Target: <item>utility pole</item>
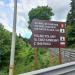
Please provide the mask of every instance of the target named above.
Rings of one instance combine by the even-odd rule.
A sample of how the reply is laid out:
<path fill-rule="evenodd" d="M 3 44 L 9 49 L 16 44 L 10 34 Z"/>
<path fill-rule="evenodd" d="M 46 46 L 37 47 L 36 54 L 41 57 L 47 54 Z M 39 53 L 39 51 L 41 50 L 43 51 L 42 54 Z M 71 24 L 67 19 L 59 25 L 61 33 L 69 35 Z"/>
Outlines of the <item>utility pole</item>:
<path fill-rule="evenodd" d="M 16 37 L 16 27 L 17 15 L 17 0 L 14 0 L 14 10 L 13 23 L 13 27 L 12 38 L 11 49 L 10 62 L 9 71 L 9 75 L 14 75 L 14 63 L 15 53 L 15 49 Z"/>

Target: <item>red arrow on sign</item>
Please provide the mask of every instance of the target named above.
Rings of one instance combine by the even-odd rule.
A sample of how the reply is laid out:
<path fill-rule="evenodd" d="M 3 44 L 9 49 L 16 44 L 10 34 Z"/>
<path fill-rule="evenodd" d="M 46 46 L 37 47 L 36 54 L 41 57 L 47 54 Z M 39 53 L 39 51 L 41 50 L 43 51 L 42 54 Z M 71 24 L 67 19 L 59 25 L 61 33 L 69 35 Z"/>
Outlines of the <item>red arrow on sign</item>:
<path fill-rule="evenodd" d="M 61 28 L 64 28 L 64 24 L 61 24 Z"/>

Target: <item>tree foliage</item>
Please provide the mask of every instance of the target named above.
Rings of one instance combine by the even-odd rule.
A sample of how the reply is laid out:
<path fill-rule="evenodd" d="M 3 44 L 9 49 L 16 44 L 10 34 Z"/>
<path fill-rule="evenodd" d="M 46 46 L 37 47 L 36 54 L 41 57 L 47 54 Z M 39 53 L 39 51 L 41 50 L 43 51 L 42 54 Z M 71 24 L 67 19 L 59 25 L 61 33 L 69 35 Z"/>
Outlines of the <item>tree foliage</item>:
<path fill-rule="evenodd" d="M 36 8 L 31 8 L 33 9 L 29 12 L 28 17 L 29 15 L 29 25 L 31 23 L 33 19 L 48 20 L 50 20 L 53 15 L 54 15 L 51 8 L 47 6 L 39 6 Z"/>
<path fill-rule="evenodd" d="M 1 23 L 0 25 L 0 55 L 1 61 L 0 59 L 1 63 L 0 61 L 1 66 L 6 65 L 9 61 L 9 56 L 8 58 L 9 55 L 10 47 L 11 41 L 10 43 L 11 39 L 11 33 L 4 29 L 3 25 Z"/>
<path fill-rule="evenodd" d="M 74 45 L 75 47 L 75 42 L 74 44 L 75 40 L 75 0 L 72 0 L 71 5 L 71 9 L 68 14 L 67 17 L 67 38 L 68 46 L 73 46 Z"/>

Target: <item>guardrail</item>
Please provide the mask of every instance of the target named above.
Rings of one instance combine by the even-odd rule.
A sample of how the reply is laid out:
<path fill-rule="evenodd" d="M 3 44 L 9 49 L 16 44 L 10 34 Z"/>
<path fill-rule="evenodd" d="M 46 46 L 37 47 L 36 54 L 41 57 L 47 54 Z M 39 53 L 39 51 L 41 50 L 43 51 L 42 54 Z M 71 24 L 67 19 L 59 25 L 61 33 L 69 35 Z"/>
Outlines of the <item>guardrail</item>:
<path fill-rule="evenodd" d="M 75 75 L 75 62 L 69 62 L 71 63 L 67 63 L 60 65 L 59 65 L 52 67 L 47 68 L 34 71 L 22 74 L 18 74 L 21 75 L 63 75 L 61 74 L 66 75 Z"/>
<path fill-rule="evenodd" d="M 75 61 L 75 50 L 67 49 L 63 49 L 61 50 L 62 54 L 63 63 Z"/>

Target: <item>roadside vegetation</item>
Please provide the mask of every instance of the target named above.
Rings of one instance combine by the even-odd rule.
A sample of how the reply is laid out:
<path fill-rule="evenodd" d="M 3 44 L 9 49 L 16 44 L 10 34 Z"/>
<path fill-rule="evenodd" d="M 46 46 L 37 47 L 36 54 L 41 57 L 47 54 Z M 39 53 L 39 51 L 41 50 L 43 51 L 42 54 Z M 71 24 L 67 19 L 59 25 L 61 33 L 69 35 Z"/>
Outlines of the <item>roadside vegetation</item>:
<path fill-rule="evenodd" d="M 53 57 L 53 59 L 51 59 L 50 52 L 48 48 L 37 48 L 37 56 L 38 60 L 36 65 L 35 67 L 34 60 L 34 48 L 32 47 L 31 46 L 28 39 L 24 38 L 20 36 L 19 35 L 18 37 L 16 33 L 16 47 L 15 60 L 15 69 L 14 67 L 15 71 L 14 74 L 17 75 L 21 73 L 23 73 L 31 71 L 38 69 L 40 69 L 45 68 L 50 66 L 54 66 L 58 64 L 59 64 L 58 61 L 58 57 Z M 12 33 L 5 29 L 4 28 L 2 24 L 0 24 L 0 75 L 8 75 L 9 68 L 10 56 L 11 43 L 11 39 Z M 73 7 L 73 3 L 72 1 L 71 5 L 71 9 L 69 13 L 68 12 L 66 27 L 67 31 L 66 35 L 67 37 L 66 36 L 67 42 L 67 49 L 68 47 L 71 48 L 75 48 L 75 11 L 72 7 Z M 29 27 L 31 30 L 31 23 L 33 19 L 49 20 L 50 20 L 53 15 L 54 15 L 52 11 L 52 9 L 47 6 L 42 6 L 31 10 L 28 15 L 29 16 L 29 20 L 28 25 L 29 23 Z"/>

